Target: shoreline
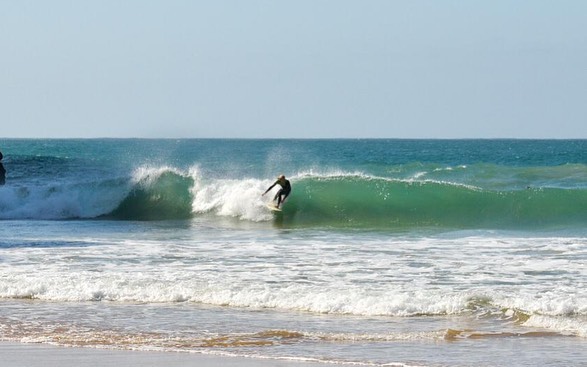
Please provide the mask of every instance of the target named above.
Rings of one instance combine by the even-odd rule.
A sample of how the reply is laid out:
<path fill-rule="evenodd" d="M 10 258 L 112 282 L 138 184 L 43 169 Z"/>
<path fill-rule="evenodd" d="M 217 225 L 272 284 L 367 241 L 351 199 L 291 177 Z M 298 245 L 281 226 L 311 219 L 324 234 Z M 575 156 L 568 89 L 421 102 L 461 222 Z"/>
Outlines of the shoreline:
<path fill-rule="evenodd" d="M 202 367 L 214 367 L 218 366 L 233 367 L 313 367 L 324 366 L 324 363 L 308 361 L 282 360 L 247 357 L 213 355 L 196 353 L 144 351 L 57 346 L 48 344 L 36 343 L 24 343 L 9 341 L 0 341 L 0 357 L 3 367 L 97 367 L 113 365 L 118 365 L 128 367 L 181 367 L 191 365 L 196 365 Z"/>

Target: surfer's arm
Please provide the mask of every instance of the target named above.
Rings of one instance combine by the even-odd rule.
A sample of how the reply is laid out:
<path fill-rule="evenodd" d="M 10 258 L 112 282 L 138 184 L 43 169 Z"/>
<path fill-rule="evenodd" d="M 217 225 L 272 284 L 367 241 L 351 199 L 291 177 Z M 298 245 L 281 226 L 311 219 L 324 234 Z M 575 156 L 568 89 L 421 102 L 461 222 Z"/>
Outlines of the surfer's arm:
<path fill-rule="evenodd" d="M 273 188 L 277 183 L 276 181 L 275 183 L 268 188 L 262 195 L 263 196 Z"/>

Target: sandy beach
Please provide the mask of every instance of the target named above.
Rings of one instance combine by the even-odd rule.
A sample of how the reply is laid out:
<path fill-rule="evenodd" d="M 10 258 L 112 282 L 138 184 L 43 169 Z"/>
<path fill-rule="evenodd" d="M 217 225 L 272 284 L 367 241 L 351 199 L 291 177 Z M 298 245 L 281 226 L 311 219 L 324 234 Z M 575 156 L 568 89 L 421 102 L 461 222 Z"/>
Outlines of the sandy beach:
<path fill-rule="evenodd" d="M 214 366 L 275 367 L 305 367 L 320 366 L 324 364 L 300 361 L 287 361 L 207 355 L 188 353 L 111 350 L 103 349 L 59 347 L 45 344 L 38 344 L 7 342 L 0 342 L 0 358 L 2 367 L 47 367 L 51 366 L 68 367 L 121 366 L 128 367 L 138 367 L 159 366 L 163 367 L 195 366 L 210 367 Z"/>

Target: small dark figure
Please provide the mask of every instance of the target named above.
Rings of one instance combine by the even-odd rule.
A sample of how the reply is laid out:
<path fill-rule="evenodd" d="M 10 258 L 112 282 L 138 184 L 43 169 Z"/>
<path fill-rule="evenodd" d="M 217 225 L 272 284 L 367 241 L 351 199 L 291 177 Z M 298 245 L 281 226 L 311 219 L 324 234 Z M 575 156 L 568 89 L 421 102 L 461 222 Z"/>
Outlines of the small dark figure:
<path fill-rule="evenodd" d="M 5 183 L 6 170 L 5 169 L 1 161 L 3 158 L 3 156 L 1 152 L 0 153 L 0 185 L 4 185 Z"/>
<path fill-rule="evenodd" d="M 291 186 L 290 181 L 286 179 L 284 175 L 280 175 L 275 183 L 268 188 L 262 195 L 263 196 L 264 195 L 271 190 L 274 186 L 279 185 L 281 186 L 281 189 L 278 191 L 273 200 L 277 200 L 277 204 L 276 207 L 279 208 L 281 204 L 282 203 L 283 203 L 290 193 L 291 191 Z"/>

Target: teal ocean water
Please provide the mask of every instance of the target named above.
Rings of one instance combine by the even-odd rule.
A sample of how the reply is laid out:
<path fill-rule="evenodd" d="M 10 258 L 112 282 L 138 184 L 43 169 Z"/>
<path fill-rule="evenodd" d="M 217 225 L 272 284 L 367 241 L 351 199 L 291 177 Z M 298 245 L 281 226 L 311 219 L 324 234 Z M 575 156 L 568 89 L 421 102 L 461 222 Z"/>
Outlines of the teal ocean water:
<path fill-rule="evenodd" d="M 422 366 L 536 366 L 583 366 L 587 359 L 587 140 L 144 140 L 140 139 L 52 140 L 0 140 L 7 185 L 0 186 L 0 339 L 84 347 L 172 351 L 360 365 Z M 265 207 L 273 195 L 260 196 L 283 173 L 294 187 L 281 213 L 273 213 Z"/>

